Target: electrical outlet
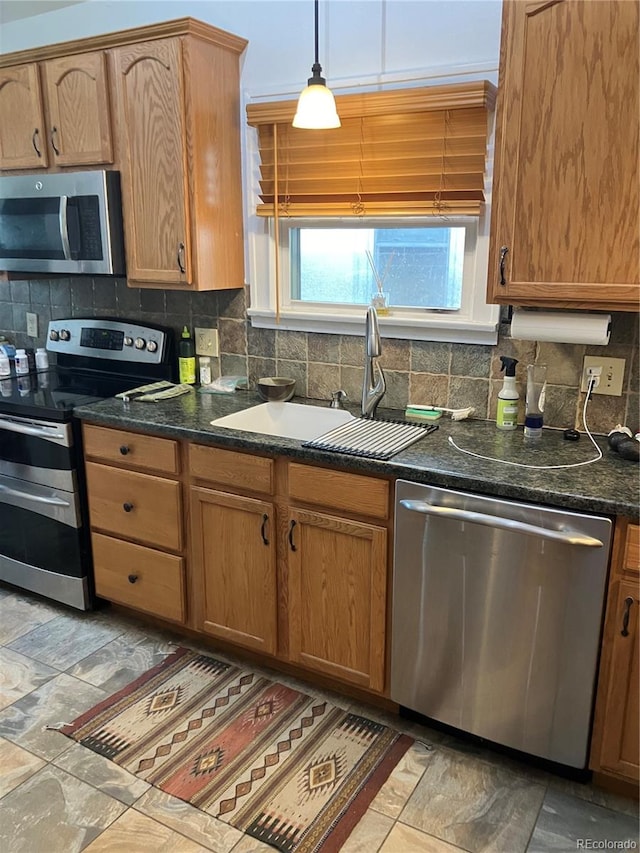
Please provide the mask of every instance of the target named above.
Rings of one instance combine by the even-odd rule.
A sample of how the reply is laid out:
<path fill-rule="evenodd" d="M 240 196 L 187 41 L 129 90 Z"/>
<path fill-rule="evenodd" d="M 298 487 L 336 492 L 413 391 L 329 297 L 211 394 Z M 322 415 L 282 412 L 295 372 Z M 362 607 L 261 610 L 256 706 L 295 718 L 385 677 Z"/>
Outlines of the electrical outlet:
<path fill-rule="evenodd" d="M 30 312 L 26 312 L 26 328 L 27 336 L 34 338 L 38 337 L 38 314 Z"/>
<path fill-rule="evenodd" d="M 219 352 L 218 329 L 202 328 L 196 327 L 194 331 L 195 337 L 195 350 L 197 355 L 218 356 Z"/>
<path fill-rule="evenodd" d="M 588 373 L 589 368 L 601 368 L 598 385 L 592 389 L 592 394 L 601 394 L 615 396 L 621 396 L 622 392 L 625 364 L 625 360 L 623 359 L 600 356 L 585 356 L 584 360 L 581 387 L 581 391 L 587 391 L 589 378 Z"/>

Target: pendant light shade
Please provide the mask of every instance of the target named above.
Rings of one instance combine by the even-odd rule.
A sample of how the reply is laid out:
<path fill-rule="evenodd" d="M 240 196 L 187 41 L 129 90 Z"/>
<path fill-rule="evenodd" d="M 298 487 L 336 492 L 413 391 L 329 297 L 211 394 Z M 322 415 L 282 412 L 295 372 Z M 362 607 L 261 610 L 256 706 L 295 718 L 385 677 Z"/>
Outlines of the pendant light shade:
<path fill-rule="evenodd" d="M 299 96 L 296 113 L 292 123 L 294 127 L 306 129 L 323 129 L 336 128 L 341 126 L 340 120 L 336 108 L 334 96 L 331 91 L 326 85 L 326 81 L 322 76 L 322 69 L 318 57 L 318 0 L 314 0 L 315 26 L 315 59 L 312 69 L 312 77 L 308 79 L 308 84 Z"/>

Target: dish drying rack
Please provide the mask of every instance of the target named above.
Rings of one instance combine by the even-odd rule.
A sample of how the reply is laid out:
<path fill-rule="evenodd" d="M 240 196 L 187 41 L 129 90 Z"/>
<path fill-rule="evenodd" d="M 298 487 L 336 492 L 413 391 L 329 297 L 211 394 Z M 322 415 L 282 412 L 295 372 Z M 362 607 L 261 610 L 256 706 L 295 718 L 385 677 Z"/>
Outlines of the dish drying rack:
<path fill-rule="evenodd" d="M 438 429 L 438 424 L 422 424 L 363 418 L 357 418 L 341 426 L 334 428 L 315 439 L 303 442 L 301 446 L 320 450 L 386 461 L 430 433 Z"/>

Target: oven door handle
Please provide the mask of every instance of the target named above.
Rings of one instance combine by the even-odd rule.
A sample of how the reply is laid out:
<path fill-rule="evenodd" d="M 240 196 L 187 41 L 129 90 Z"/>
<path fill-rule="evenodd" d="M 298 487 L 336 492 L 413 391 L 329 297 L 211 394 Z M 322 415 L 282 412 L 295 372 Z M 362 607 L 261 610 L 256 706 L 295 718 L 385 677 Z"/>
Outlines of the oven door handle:
<path fill-rule="evenodd" d="M 65 260 L 72 260 L 72 257 L 70 244 L 68 226 L 68 196 L 64 195 L 60 195 L 59 218 L 59 224 L 60 236 Z"/>
<path fill-rule="evenodd" d="M 71 503 L 60 498 L 37 495 L 28 492 L 13 488 L 0 484 L 0 493 L 14 497 L 21 498 L 28 501 L 63 507 L 70 507 Z"/>
<path fill-rule="evenodd" d="M 6 417 L 0 416 L 0 430 L 5 430 L 36 437 L 65 444 L 67 441 L 67 435 L 63 428 L 56 426 L 53 431 L 50 426 L 39 426 L 29 422 L 23 422 Z"/>
<path fill-rule="evenodd" d="M 571 529 L 559 530 L 548 529 L 516 520 L 457 508 L 433 505 L 423 501 L 404 499 L 399 502 L 401 506 L 410 511 L 447 518 L 458 521 L 475 523 L 490 527 L 502 529 L 557 541 L 570 545 L 574 545 L 599 548 L 603 547 L 603 541 Z"/>

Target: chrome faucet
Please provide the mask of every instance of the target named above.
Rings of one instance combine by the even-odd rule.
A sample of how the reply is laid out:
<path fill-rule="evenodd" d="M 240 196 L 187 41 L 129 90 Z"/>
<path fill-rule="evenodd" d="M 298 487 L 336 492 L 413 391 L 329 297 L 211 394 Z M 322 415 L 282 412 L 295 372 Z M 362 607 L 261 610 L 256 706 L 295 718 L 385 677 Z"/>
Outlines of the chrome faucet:
<path fill-rule="evenodd" d="M 376 310 L 372 306 L 367 309 L 365 336 L 365 358 L 364 377 L 362 395 L 362 416 L 366 418 L 374 418 L 377 407 L 386 391 L 386 384 L 383 370 L 376 360 L 381 354 L 382 350 Z"/>

